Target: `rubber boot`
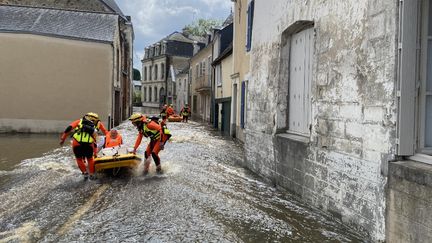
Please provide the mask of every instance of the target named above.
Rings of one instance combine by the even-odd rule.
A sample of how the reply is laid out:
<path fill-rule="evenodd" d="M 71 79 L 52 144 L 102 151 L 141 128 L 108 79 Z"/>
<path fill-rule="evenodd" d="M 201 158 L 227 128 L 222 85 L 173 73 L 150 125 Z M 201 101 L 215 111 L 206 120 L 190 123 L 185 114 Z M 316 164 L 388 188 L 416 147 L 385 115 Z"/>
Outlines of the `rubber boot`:
<path fill-rule="evenodd" d="M 151 161 L 151 157 L 150 157 L 146 159 L 144 163 L 144 175 L 147 175 L 148 174 Z"/>
<path fill-rule="evenodd" d="M 161 168 L 161 165 L 158 165 L 156 169 L 156 171 L 158 174 L 162 174 L 163 172 Z"/>

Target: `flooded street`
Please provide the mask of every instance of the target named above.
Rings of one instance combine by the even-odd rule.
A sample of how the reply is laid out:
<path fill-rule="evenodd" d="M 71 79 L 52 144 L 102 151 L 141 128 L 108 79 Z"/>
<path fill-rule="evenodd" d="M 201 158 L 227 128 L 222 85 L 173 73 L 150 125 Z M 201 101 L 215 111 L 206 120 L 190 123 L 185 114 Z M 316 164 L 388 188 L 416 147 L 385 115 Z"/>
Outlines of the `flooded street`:
<path fill-rule="evenodd" d="M 8 177 L 0 190 L 0 242 L 163 242 L 364 242 L 362 237 L 348 230 L 341 224 L 309 208 L 289 195 L 281 192 L 270 186 L 241 166 L 243 153 L 241 147 L 233 141 L 224 139 L 200 124 L 192 122 L 187 124 L 181 123 L 170 123 L 169 127 L 173 135 L 171 141 L 160 154 L 164 175 L 156 175 L 153 161 L 149 176 L 142 176 L 142 164 L 137 170 L 124 173 L 117 177 L 109 175 L 99 174 L 97 181 L 83 181 L 74 159 L 70 146 L 58 147 L 38 158 L 27 159 L 16 166 L 4 166 L 9 160 L 20 159 L 12 155 L 2 156 L 1 178 Z M 132 147 L 135 141 L 137 131 L 128 123 L 124 123 L 118 127 L 127 147 Z M 143 140 L 138 152 L 142 155 L 147 141 Z"/>

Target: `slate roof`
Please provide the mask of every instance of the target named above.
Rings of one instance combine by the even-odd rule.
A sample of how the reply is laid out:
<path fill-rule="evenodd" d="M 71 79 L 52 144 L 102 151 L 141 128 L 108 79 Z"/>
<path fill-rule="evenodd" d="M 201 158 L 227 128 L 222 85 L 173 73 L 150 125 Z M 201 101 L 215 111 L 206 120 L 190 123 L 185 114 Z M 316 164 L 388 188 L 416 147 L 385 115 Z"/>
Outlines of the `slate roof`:
<path fill-rule="evenodd" d="M 113 14 L 106 14 L 63 10 L 23 7 L 0 5 L 0 32 L 10 32 L 29 33 L 78 39 L 89 40 L 104 42 L 113 42 L 118 20 L 118 16 Z"/>
<path fill-rule="evenodd" d="M 122 18 L 126 19 L 125 15 L 124 14 L 114 0 L 100 0 L 111 9 L 117 14 L 121 16 Z"/>
<path fill-rule="evenodd" d="M 172 33 L 166 37 L 161 40 L 161 41 L 166 40 L 171 40 L 183 42 L 189 43 L 193 43 L 193 40 L 190 39 L 183 35 L 182 33 L 176 31 Z"/>

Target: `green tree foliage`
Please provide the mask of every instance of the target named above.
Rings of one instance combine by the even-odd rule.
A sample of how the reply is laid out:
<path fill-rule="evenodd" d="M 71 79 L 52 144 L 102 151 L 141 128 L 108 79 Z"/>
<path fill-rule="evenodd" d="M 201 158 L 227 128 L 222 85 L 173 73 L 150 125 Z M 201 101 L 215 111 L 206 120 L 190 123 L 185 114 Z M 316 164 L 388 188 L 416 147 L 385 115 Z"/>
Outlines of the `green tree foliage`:
<path fill-rule="evenodd" d="M 142 105 L 141 100 L 141 92 L 139 91 L 134 91 L 133 94 L 133 105 L 136 106 L 140 106 Z"/>
<path fill-rule="evenodd" d="M 141 76 L 140 71 L 134 68 L 133 69 L 133 80 L 141 80 Z"/>
<path fill-rule="evenodd" d="M 222 21 L 221 20 L 213 19 L 199 19 L 193 23 L 185 26 L 183 30 L 183 32 L 197 36 L 204 36 L 213 28 L 217 26 L 221 26 L 222 25 Z"/>

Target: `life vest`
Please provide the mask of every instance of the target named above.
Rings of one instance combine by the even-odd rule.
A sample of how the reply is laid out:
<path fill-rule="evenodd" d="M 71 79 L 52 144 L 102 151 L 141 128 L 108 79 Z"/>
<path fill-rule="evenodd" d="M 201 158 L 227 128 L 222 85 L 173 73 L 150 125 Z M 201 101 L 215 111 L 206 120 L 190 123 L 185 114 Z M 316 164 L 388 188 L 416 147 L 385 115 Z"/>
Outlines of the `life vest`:
<path fill-rule="evenodd" d="M 188 116 L 189 115 L 189 111 L 188 108 L 183 108 L 182 115 L 184 116 Z"/>
<path fill-rule="evenodd" d="M 93 135 L 96 131 L 97 127 L 92 122 L 85 119 L 80 119 L 80 123 L 78 125 L 75 129 L 75 131 L 73 135 L 73 137 L 77 142 L 82 143 L 94 143 L 95 139 Z"/>
<path fill-rule="evenodd" d="M 143 124 L 143 126 L 140 130 L 140 131 L 145 137 L 149 137 L 152 141 L 160 139 L 161 135 L 159 131 L 160 130 L 152 130 L 148 128 L 146 124 Z"/>
<path fill-rule="evenodd" d="M 164 125 L 163 127 L 162 125 L 163 133 L 166 135 L 171 135 L 171 133 L 169 129 L 168 129 L 166 125 Z"/>
<path fill-rule="evenodd" d="M 105 148 L 115 147 L 116 146 L 120 146 L 122 143 L 122 138 L 120 134 L 119 133 L 115 139 L 111 138 L 111 136 L 109 133 L 106 137 L 105 144 Z"/>

